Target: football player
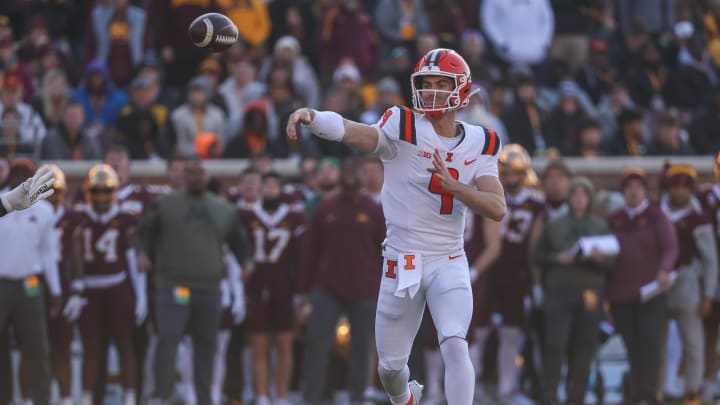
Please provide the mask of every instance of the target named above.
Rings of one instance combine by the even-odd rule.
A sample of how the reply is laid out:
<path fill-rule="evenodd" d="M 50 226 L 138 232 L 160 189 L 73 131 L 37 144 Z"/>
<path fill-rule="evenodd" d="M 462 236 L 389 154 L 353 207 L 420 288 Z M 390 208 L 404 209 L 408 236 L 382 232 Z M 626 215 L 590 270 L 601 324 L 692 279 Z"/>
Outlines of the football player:
<path fill-rule="evenodd" d="M 294 317 L 293 294 L 299 256 L 299 242 L 305 227 L 305 215 L 300 211 L 292 210 L 288 204 L 282 202 L 282 180 L 278 174 L 270 172 L 263 176 L 262 185 L 262 198 L 259 204 L 248 210 L 240 210 L 240 217 L 252 236 L 255 265 L 254 271 L 248 276 L 246 286 L 248 306 L 246 329 L 248 333 L 252 356 L 252 368 L 258 405 L 269 405 L 269 370 L 275 369 L 276 400 L 275 404 L 289 405 L 288 394 L 293 363 L 292 350 Z M 276 364 L 272 368 L 268 366 L 268 353 L 271 337 L 276 356 Z"/>
<path fill-rule="evenodd" d="M 74 277 L 71 286 L 72 294 L 65 307 L 64 314 L 71 320 L 78 319 L 84 351 L 82 380 L 83 392 L 82 404 L 93 404 L 93 390 L 101 363 L 100 359 L 106 355 L 102 340 L 103 332 L 107 330 L 118 351 L 125 405 L 136 404 L 135 389 L 136 358 L 133 349 L 132 336 L 134 325 L 143 322 L 147 314 L 146 282 L 145 275 L 137 271 L 133 240 L 136 217 L 120 209 L 117 196 L 120 184 L 117 174 L 109 165 L 95 165 L 89 172 L 85 186 L 88 202 L 83 211 L 80 222 L 74 231 L 72 240 Z"/>
<path fill-rule="evenodd" d="M 65 176 L 63 172 L 57 165 L 42 165 L 40 169 L 47 167 L 53 172 L 55 180 L 53 186 L 54 194 L 48 198 L 55 211 L 56 223 L 55 227 L 58 257 L 58 265 L 60 282 L 62 287 L 62 305 L 66 303 L 70 289 L 71 268 L 70 262 L 72 235 L 75 227 L 78 223 L 79 215 L 76 211 L 66 209 L 64 205 L 66 188 Z M 71 353 L 70 349 L 73 338 L 73 324 L 62 316 L 48 317 L 48 335 L 50 347 L 51 364 L 53 375 L 57 381 L 62 405 L 69 405 L 73 404 L 72 394 L 71 390 L 72 386 Z"/>
<path fill-rule="evenodd" d="M 450 49 L 434 49 L 422 57 L 411 76 L 413 109 L 396 106 L 388 109 L 376 125 L 367 125 L 348 120 L 333 112 L 301 108 L 289 116 L 287 132 L 290 139 L 297 139 L 297 124 L 306 125 L 317 137 L 339 142 L 363 152 L 378 152 L 385 167 L 385 183 L 382 190 L 381 200 L 387 224 L 387 235 L 384 245 L 383 275 L 377 305 L 375 334 L 379 360 L 378 371 L 386 391 L 394 405 L 419 404 L 422 386 L 415 381 L 409 382 L 408 358 L 427 303 L 436 326 L 445 367 L 445 393 L 449 405 L 472 403 L 475 377 L 465 338 L 472 316 L 472 296 L 467 259 L 463 247 L 463 234 L 467 209 L 498 221 L 504 217 L 506 208 L 502 187 L 497 176 L 497 162 L 500 140 L 493 130 L 456 121 L 456 111 L 468 104 L 472 85 L 469 66 L 459 54 Z"/>
<path fill-rule="evenodd" d="M 502 240 L 499 256 L 488 272 L 483 291 L 478 292 L 481 296 L 477 317 L 479 326 L 474 335 L 477 344 L 483 348 L 491 326 L 496 327 L 499 335 L 498 372 L 499 377 L 498 394 L 501 400 L 509 400 L 518 394 L 518 383 L 519 367 L 516 360 L 523 346 L 524 332 L 528 325 L 528 297 L 533 291 L 533 287 L 539 285 L 539 274 L 531 268 L 529 257 L 533 244 L 537 239 L 541 230 L 545 209 L 545 202 L 542 194 L 526 186 L 527 175 L 531 165 L 531 160 L 526 150 L 517 143 L 504 146 L 499 159 L 499 170 L 507 204 L 507 213 L 500 225 L 500 233 Z M 482 352 L 479 361 L 482 365 Z"/>
<path fill-rule="evenodd" d="M 684 368 L 685 404 L 699 404 L 704 367 L 704 348 L 702 318 L 709 314 L 717 283 L 718 271 L 717 249 L 713 228 L 710 221 L 693 195 L 697 179 L 696 169 L 687 165 L 672 165 L 666 171 L 666 180 L 669 191 L 661 198 L 661 208 L 674 224 L 678 236 L 679 248 L 678 258 L 675 267 L 677 278 L 668 294 L 668 317 L 676 320 L 683 348 Z"/>
<path fill-rule="evenodd" d="M 711 310 L 704 318 L 705 350 L 705 380 L 703 385 L 702 394 L 703 402 L 711 402 L 716 392 L 716 387 L 717 383 L 716 376 L 718 368 L 717 355 L 717 349 L 718 334 L 720 323 L 720 288 L 715 292 L 711 305 Z M 706 215 L 710 220 L 714 230 L 714 234 L 717 245 L 718 252 L 720 252 L 720 152 L 715 156 L 714 168 L 715 184 L 700 189 L 696 195 L 700 202 Z"/>

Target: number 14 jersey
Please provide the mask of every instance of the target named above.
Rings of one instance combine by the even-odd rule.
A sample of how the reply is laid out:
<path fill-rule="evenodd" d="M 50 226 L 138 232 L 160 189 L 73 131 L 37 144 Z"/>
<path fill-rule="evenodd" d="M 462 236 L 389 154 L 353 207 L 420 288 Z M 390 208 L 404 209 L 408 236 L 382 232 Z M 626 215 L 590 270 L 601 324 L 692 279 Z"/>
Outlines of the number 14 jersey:
<path fill-rule="evenodd" d="M 416 252 L 431 256 L 449 255 L 463 250 L 463 236 L 467 207 L 441 187 L 438 177 L 426 170 L 433 167 L 433 153 L 437 148 L 451 176 L 463 183 L 475 188 L 475 180 L 482 176 L 498 176 L 497 162 L 500 140 L 493 130 L 460 122 L 455 123 L 461 130 L 457 139 L 451 141 L 438 135 L 430 122 L 424 115 L 415 113 L 406 107 L 395 106 L 387 110 L 376 126 L 380 137 L 377 149 L 385 166 L 385 176 L 381 199 L 387 226 L 386 246 L 397 253 Z"/>

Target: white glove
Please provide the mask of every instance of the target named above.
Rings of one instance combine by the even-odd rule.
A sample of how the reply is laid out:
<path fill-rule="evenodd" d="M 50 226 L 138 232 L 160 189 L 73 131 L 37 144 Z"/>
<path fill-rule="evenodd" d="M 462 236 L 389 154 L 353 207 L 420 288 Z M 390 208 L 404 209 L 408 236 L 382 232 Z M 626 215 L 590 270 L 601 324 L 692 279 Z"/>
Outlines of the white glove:
<path fill-rule="evenodd" d="M 68 300 L 63 310 L 63 315 L 70 321 L 76 321 L 80 316 L 83 308 L 87 303 L 87 299 L 83 298 L 78 295 L 72 295 Z"/>
<path fill-rule="evenodd" d="M 148 314 L 149 308 L 148 310 L 147 294 L 142 293 L 137 295 L 136 299 L 135 312 L 135 322 L 136 326 L 141 325 L 145 320 Z"/>
<path fill-rule="evenodd" d="M 230 284 L 230 288 L 232 296 L 232 303 L 231 312 L 233 316 L 235 324 L 239 324 L 243 322 L 246 316 L 247 312 L 246 302 L 245 297 L 243 284 L 240 282 L 239 278 L 235 278 Z"/>
<path fill-rule="evenodd" d="M 12 190 L 0 196 L 0 201 L 8 212 L 25 209 L 31 206 L 37 201 L 48 197 L 54 193 L 53 185 L 56 180 L 52 171 L 49 167 L 44 167 L 43 169 L 36 172 L 34 176 Z"/>
<path fill-rule="evenodd" d="M 244 296 L 239 299 L 235 298 L 232 305 L 231 311 L 233 318 L 235 324 L 239 324 L 243 322 L 247 314 L 247 310 L 245 301 Z"/>
<path fill-rule="evenodd" d="M 540 307 L 543 303 L 544 295 L 543 288 L 541 285 L 537 284 L 533 285 L 532 292 L 533 302 L 536 307 Z"/>

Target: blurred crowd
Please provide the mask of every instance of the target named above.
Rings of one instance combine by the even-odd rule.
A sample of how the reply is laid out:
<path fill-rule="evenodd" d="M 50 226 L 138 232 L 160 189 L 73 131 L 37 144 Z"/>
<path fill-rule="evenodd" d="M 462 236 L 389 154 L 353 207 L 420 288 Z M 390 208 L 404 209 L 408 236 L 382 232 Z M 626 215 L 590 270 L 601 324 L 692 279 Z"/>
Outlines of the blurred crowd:
<path fill-rule="evenodd" d="M 127 146 L 133 160 L 196 155 L 204 158 L 241 158 L 264 152 L 281 159 L 313 153 L 343 157 L 350 152 L 342 146 L 312 139 L 306 132 L 299 142 L 286 140 L 283 132 L 288 114 L 300 105 L 332 110 L 352 119 L 373 124 L 391 104 L 410 104 L 409 76 L 419 56 L 436 47 L 456 48 L 471 66 L 474 86 L 480 90 L 459 119 L 493 127 L 504 140 L 521 144 L 534 155 L 551 149 L 570 157 L 713 154 L 720 148 L 720 142 L 713 132 L 719 127 L 720 95 L 717 72 L 720 61 L 720 2 L 713 0 L 648 0 L 628 2 L 617 0 L 324 0 L 318 1 L 208 0 L 186 1 L 161 0 L 33 1 L 7 0 L 0 5 L 1 153 L 45 159 L 97 159 L 113 143 Z M 211 10 L 227 14 L 239 28 L 240 39 L 235 46 L 217 55 L 192 46 L 186 30 L 193 19 Z"/>

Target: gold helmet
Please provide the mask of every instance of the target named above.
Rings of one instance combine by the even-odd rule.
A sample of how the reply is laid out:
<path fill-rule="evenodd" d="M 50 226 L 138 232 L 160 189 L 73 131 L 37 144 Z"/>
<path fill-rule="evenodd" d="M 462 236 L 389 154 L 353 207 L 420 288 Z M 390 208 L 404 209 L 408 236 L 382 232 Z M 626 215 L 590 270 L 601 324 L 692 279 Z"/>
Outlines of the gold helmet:
<path fill-rule="evenodd" d="M 38 169 L 38 171 L 43 169 L 47 167 L 53 173 L 55 180 L 53 184 L 53 188 L 57 191 L 66 189 L 66 181 L 64 173 L 57 165 L 53 164 L 42 164 Z"/>
<path fill-rule="evenodd" d="M 525 148 L 518 144 L 508 144 L 502 147 L 498 162 L 500 171 L 511 170 L 526 173 L 531 166 L 531 159 Z"/>
<path fill-rule="evenodd" d="M 117 174 L 113 168 L 106 164 L 99 164 L 92 167 L 88 173 L 86 184 L 88 190 L 97 188 L 108 189 L 117 189 L 119 186 L 119 179 Z"/>
<path fill-rule="evenodd" d="M 99 164 L 92 167 L 88 173 L 86 184 L 86 198 L 88 202 L 92 204 L 93 208 L 99 212 L 104 212 L 108 210 L 116 200 L 116 193 L 119 187 L 119 179 L 117 174 L 113 168 L 106 164 Z"/>

